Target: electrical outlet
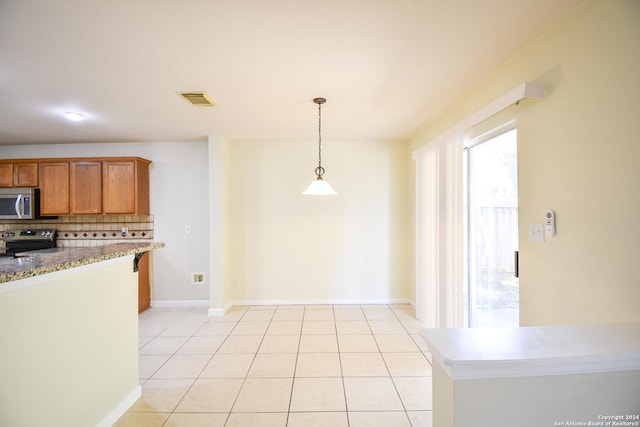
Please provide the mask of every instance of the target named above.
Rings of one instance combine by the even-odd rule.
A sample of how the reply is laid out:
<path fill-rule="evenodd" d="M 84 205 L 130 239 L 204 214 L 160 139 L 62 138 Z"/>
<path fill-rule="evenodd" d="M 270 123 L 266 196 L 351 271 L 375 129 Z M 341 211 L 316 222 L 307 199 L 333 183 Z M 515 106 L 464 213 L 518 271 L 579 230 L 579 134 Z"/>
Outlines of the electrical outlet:
<path fill-rule="evenodd" d="M 128 227 L 122 227 L 121 231 L 122 237 L 127 236 L 128 232 Z"/>
<path fill-rule="evenodd" d="M 327 279 L 327 283 L 328 285 L 332 285 L 333 281 L 333 277 L 332 276 L 328 276 Z"/>
<path fill-rule="evenodd" d="M 205 280 L 205 274 L 203 273 L 192 273 L 191 276 L 192 277 L 191 281 L 192 285 L 199 285 L 204 284 Z"/>

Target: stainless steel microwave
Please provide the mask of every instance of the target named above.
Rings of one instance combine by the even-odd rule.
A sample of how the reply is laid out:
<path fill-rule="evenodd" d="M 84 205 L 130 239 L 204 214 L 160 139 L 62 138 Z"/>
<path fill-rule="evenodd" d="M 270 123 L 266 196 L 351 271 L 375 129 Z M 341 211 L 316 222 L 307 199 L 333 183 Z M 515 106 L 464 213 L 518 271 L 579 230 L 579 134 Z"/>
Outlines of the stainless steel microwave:
<path fill-rule="evenodd" d="M 33 219 L 39 217 L 39 190 L 35 188 L 0 188 L 0 219 Z"/>

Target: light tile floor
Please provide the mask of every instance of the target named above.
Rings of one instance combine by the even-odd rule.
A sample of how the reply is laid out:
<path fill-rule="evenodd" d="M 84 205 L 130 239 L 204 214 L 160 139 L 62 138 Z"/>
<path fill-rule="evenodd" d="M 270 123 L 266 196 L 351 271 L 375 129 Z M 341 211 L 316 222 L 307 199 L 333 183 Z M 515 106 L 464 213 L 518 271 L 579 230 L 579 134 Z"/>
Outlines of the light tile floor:
<path fill-rule="evenodd" d="M 431 366 L 425 343 L 418 334 L 421 328 L 410 305 L 283 305 L 236 307 L 224 316 L 209 317 L 205 308 L 164 309 L 152 307 L 139 316 L 139 372 L 143 395 L 118 422 L 115 426 L 214 427 L 309 427 L 320 426 L 343 427 L 432 427 Z"/>

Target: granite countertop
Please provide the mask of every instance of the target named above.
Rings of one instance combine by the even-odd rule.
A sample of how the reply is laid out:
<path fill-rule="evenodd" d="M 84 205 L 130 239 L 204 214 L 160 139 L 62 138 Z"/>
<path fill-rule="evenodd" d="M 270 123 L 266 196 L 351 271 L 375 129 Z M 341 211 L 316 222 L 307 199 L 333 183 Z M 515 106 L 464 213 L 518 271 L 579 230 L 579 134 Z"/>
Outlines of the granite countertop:
<path fill-rule="evenodd" d="M 423 329 L 420 335 L 424 338 L 433 357 L 453 380 L 577 374 L 634 370 L 640 369 L 640 322 L 629 323 L 563 326 L 547 326 L 508 328 Z"/>
<path fill-rule="evenodd" d="M 124 256 L 133 255 L 164 247 L 165 243 L 154 242 L 144 243 L 119 243 L 93 247 L 69 248 L 55 248 L 23 253 L 16 258 L 0 258 L 0 283 L 4 283 L 86 265 Z"/>

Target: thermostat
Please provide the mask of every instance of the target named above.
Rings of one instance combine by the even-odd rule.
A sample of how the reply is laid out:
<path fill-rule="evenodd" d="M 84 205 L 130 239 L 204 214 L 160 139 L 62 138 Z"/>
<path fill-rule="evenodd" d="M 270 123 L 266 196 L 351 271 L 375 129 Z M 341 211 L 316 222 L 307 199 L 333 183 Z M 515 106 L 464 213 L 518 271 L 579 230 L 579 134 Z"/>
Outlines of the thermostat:
<path fill-rule="evenodd" d="M 554 211 L 550 210 L 548 210 L 545 215 L 545 231 L 547 236 L 554 236 L 555 234 L 555 215 Z"/>

